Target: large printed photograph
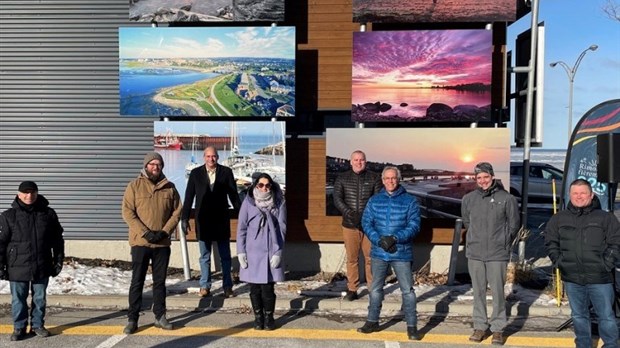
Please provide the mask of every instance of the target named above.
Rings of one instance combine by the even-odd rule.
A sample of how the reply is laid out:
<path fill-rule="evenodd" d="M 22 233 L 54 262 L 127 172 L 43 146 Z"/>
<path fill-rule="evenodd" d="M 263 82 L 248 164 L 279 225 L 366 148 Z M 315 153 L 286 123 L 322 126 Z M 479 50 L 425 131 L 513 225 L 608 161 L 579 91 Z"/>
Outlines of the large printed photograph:
<path fill-rule="evenodd" d="M 220 22 L 243 21 L 266 21 L 270 22 L 285 21 L 285 0 L 279 0 L 157 0 L 129 0 L 129 21 L 162 23 L 169 22 Z"/>
<path fill-rule="evenodd" d="M 439 23 L 468 22 L 515 22 L 517 5 L 515 0 L 413 0 L 406 1 L 396 0 L 353 0 L 353 22 L 362 23 L 410 23 L 433 22 Z"/>
<path fill-rule="evenodd" d="M 119 82 L 120 116 L 158 116 L 162 117 L 189 116 L 209 117 L 218 116 L 246 116 L 289 117 L 295 115 L 295 27 L 198 27 L 190 28 L 177 27 L 173 28 L 119 28 Z"/>
<path fill-rule="evenodd" d="M 333 186 L 338 174 L 351 169 L 350 156 L 353 151 L 360 150 L 366 154 L 367 170 L 380 173 L 386 165 L 398 166 L 402 176 L 401 185 L 410 193 L 416 197 L 420 205 L 423 217 L 444 218 L 455 218 L 460 217 L 461 198 L 467 193 L 477 188 L 473 171 L 476 164 L 483 161 L 493 164 L 496 179 L 500 181 L 508 192 L 510 184 L 510 131 L 506 128 L 416 128 L 410 129 L 354 128 L 350 129 L 335 128 L 326 130 L 326 215 L 340 215 L 333 202 Z"/>
<path fill-rule="evenodd" d="M 487 30 L 470 29 L 466 30 L 431 30 L 399 31 L 353 32 L 352 95 L 352 120 L 358 122 L 461 122 L 465 123 L 491 121 L 492 37 L 492 32 Z"/>
<path fill-rule="evenodd" d="M 180 194 L 184 196 L 190 172 L 195 168 L 204 165 L 203 152 L 206 147 L 213 146 L 218 152 L 219 158 L 218 163 L 232 168 L 239 192 L 243 194 L 252 181 L 252 175 L 257 172 L 267 173 L 285 189 L 286 185 L 286 173 L 285 166 L 286 162 L 285 121 L 247 121 L 241 122 L 207 121 L 193 122 L 167 121 L 154 121 L 153 149 L 162 155 L 165 165 L 163 171 L 167 178 L 174 183 Z"/>

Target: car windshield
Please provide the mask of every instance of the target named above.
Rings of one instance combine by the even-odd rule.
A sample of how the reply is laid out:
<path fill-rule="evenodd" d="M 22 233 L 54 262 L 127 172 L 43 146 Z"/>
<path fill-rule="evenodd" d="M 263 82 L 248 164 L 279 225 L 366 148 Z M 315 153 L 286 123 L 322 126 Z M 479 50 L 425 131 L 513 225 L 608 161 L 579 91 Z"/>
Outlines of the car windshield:
<path fill-rule="evenodd" d="M 553 179 L 558 180 L 562 180 L 563 178 L 563 173 L 555 168 L 547 167 L 546 168 L 542 168 L 542 176 L 544 179 L 551 180 Z"/>

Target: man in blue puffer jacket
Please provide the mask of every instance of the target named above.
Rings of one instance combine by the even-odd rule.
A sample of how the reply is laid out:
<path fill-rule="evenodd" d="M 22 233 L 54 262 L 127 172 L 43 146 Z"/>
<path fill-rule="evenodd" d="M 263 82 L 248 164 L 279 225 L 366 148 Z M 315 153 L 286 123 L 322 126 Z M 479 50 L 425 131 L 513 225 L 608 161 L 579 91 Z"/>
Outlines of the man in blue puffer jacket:
<path fill-rule="evenodd" d="M 417 328 L 416 297 L 413 286 L 412 266 L 413 260 L 413 239 L 418 233 L 420 229 L 420 212 L 416 199 L 399 184 L 401 177 L 400 171 L 396 167 L 386 166 L 381 175 L 384 188 L 378 193 L 371 197 L 364 211 L 362 219 L 363 230 L 371 244 L 371 266 L 373 278 L 370 290 L 368 321 L 357 331 L 363 333 L 371 333 L 379 330 L 378 323 L 384 294 L 383 287 L 390 265 L 399 282 L 407 326 L 407 332 L 409 340 L 420 340 Z"/>

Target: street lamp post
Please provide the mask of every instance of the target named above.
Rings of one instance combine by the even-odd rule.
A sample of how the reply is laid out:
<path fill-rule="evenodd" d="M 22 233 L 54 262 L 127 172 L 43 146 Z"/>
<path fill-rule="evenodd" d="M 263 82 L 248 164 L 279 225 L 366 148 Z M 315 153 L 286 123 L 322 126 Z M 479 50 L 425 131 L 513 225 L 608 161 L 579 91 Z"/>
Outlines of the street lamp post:
<path fill-rule="evenodd" d="M 589 50 L 594 51 L 598 49 L 598 45 L 594 44 L 581 52 L 572 68 L 567 65 L 564 61 L 558 61 L 550 63 L 550 67 L 553 68 L 558 65 L 559 65 L 564 69 L 567 74 L 569 81 L 569 90 L 568 113 L 568 141 L 570 144 L 570 140 L 572 132 L 572 120 L 573 112 L 572 114 L 573 102 L 573 89 L 574 79 L 578 68 L 581 62 L 585 55 Z"/>

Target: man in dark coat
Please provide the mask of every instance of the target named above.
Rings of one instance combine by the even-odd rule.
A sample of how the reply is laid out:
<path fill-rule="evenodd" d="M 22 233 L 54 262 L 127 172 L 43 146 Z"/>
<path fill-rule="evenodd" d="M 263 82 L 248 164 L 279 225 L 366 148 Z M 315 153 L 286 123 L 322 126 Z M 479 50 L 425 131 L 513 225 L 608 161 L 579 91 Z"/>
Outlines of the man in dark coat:
<path fill-rule="evenodd" d="M 45 338 L 51 334 L 44 326 L 44 320 L 46 308 L 46 291 L 50 276 L 57 276 L 63 268 L 64 250 L 63 229 L 54 210 L 49 207 L 49 203 L 45 197 L 38 194 L 38 185 L 31 181 L 24 181 L 19 186 L 17 195 L 11 207 L 0 215 L 0 279 L 9 280 L 12 297 L 12 315 L 14 326 L 14 331 L 10 338 L 12 342 L 20 340 L 26 336 L 26 328 L 28 324 L 28 308 L 27 299 L 32 288 L 32 306 L 30 314 L 30 321 L 31 333 Z"/>
<path fill-rule="evenodd" d="M 200 281 L 200 297 L 209 297 L 212 283 L 211 278 L 211 250 L 213 241 L 217 243 L 223 275 L 223 289 L 225 297 L 231 297 L 235 295 L 232 289 L 230 235 L 230 215 L 239 211 L 240 201 L 234 177 L 231 169 L 217 163 L 219 157 L 217 151 L 214 147 L 210 146 L 204 149 L 205 165 L 192 170 L 188 180 L 182 212 L 182 228 L 185 234 L 190 230 L 189 219 L 195 197 L 195 210 L 196 234 L 199 244 L 201 276 Z M 229 208 L 229 200 L 233 207 L 233 212 Z"/>
<path fill-rule="evenodd" d="M 371 244 L 362 231 L 361 222 L 363 212 L 370 197 L 381 190 L 382 186 L 379 174 L 366 170 L 366 157 L 363 151 L 358 150 L 351 153 L 351 169 L 338 175 L 335 181 L 333 197 L 335 205 L 342 215 L 343 240 L 347 259 L 347 290 L 345 300 L 352 301 L 358 298 L 357 291 L 360 283 L 359 268 L 359 254 L 361 249 L 365 259 L 365 270 L 366 282 L 369 287 L 372 281 L 370 254 Z"/>
<path fill-rule="evenodd" d="M 577 179 L 570 184 L 570 200 L 566 209 L 559 212 L 550 219 L 545 230 L 545 243 L 551 260 L 555 267 L 559 268 L 571 309 L 571 316 L 573 320 L 576 348 L 592 347 L 590 311 L 590 303 L 598 319 L 598 330 L 605 347 L 618 347 L 619 332 L 613 309 L 614 289 L 612 273 L 619 258 L 620 250 L 620 224 L 614 214 L 601 210 L 600 203 L 593 192 L 590 183 L 583 179 Z"/>

